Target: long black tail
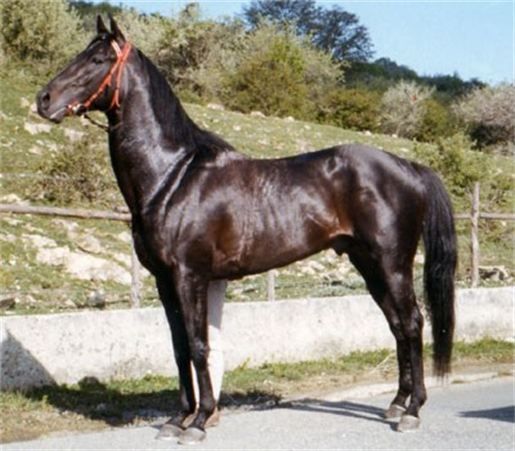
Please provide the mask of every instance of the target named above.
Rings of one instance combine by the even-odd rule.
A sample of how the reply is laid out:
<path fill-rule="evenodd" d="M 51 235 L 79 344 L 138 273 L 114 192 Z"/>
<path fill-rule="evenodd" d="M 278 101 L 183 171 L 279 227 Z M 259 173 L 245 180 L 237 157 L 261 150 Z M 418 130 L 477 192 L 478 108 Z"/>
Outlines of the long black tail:
<path fill-rule="evenodd" d="M 422 174 L 427 191 L 427 211 L 424 219 L 423 238 L 425 249 L 424 284 L 426 303 L 431 317 L 433 340 L 433 353 L 434 369 L 437 376 L 442 376 L 450 371 L 455 321 L 455 312 L 454 303 L 455 299 L 454 282 L 457 259 L 457 245 L 452 206 L 448 195 L 440 179 L 432 170 L 424 167 Z"/>

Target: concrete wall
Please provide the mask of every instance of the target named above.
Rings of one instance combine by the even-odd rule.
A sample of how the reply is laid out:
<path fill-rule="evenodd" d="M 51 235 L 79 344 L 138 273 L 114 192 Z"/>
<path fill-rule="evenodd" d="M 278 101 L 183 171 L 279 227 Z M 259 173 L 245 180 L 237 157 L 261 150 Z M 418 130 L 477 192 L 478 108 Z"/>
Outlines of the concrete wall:
<path fill-rule="evenodd" d="M 4 389 L 29 387 L 49 383 L 74 383 L 86 376 L 94 376 L 102 380 L 114 378 L 135 378 L 150 374 L 176 375 L 170 336 L 162 308 L 143 309 L 28 316 L 2 317 L 0 331 L 0 388 Z M 341 298 L 310 299 L 269 302 L 229 303 L 224 306 L 223 330 L 226 368 L 231 369 L 243 364 L 254 366 L 267 362 L 304 360 L 335 356 L 353 351 L 394 347 L 394 341 L 381 312 L 369 296 L 350 296 Z M 485 337 L 514 340 L 514 287 L 489 289 L 461 290 L 458 294 L 456 339 L 471 341 Z M 428 341 L 431 328 L 425 327 L 425 334 Z"/>

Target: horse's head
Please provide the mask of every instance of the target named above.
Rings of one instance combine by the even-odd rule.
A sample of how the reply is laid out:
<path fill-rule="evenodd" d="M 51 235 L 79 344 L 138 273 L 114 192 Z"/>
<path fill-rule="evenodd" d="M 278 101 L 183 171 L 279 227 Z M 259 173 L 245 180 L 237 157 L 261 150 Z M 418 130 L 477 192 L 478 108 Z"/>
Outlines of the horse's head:
<path fill-rule="evenodd" d="M 97 35 L 87 47 L 87 48 L 76 56 L 67 67 L 63 70 L 40 91 L 37 96 L 37 103 L 38 113 L 43 117 L 57 123 L 61 122 L 65 116 L 75 114 L 79 115 L 89 110 L 101 110 L 106 111 L 119 106 L 119 92 L 124 65 L 131 51 L 131 46 L 126 40 L 112 17 L 110 19 L 111 31 L 107 29 L 100 16 L 97 16 Z"/>

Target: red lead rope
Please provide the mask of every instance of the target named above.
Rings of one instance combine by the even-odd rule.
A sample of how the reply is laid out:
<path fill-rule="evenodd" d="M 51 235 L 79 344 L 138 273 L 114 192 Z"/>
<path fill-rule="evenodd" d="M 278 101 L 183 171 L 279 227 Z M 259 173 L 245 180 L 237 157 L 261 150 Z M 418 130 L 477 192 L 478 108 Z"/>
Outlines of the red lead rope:
<path fill-rule="evenodd" d="M 111 103 L 107 111 L 108 111 L 115 107 L 118 108 L 120 107 L 119 95 L 121 78 L 124 66 L 132 48 L 131 43 L 126 43 L 122 51 L 116 41 L 111 41 L 112 46 L 117 55 L 117 59 L 95 92 L 84 102 L 75 101 L 67 106 L 67 110 L 72 114 L 77 114 L 83 109 L 88 110 L 92 103 L 103 93 L 107 86 L 111 85 L 113 76 L 116 74 L 114 93 Z"/>

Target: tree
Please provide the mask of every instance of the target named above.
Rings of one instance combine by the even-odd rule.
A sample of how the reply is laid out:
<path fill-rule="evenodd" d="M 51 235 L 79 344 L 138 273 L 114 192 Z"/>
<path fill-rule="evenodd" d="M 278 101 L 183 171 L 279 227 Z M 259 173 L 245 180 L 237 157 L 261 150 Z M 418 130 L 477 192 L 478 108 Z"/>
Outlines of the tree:
<path fill-rule="evenodd" d="M 410 82 L 402 81 L 387 90 L 383 97 L 381 115 L 381 123 L 384 132 L 390 133 L 409 138 L 413 138 L 418 132 L 426 111 L 426 102 L 432 94 L 433 89 Z"/>
<path fill-rule="evenodd" d="M 266 20 L 282 26 L 286 25 L 295 27 L 296 31 L 299 35 L 309 37 L 316 47 L 331 54 L 336 61 L 367 61 L 372 55 L 372 45 L 367 28 L 360 24 L 357 16 L 338 6 L 334 6 L 329 9 L 317 6 L 314 0 L 253 0 L 248 7 L 244 7 L 243 15 L 247 23 L 254 29 L 261 21 Z"/>
<path fill-rule="evenodd" d="M 2 46 L 7 56 L 21 60 L 34 60 L 56 66 L 60 65 L 84 45 L 84 33 L 80 31 L 80 20 L 76 12 L 70 8 L 68 3 L 64 0 L 41 0 L 36 2 L 32 0 L 1 0 L 0 5 L 0 13 Z"/>
<path fill-rule="evenodd" d="M 488 86 L 476 89 L 455 105 L 455 110 L 458 116 L 464 121 L 468 128 L 472 138 L 475 139 L 480 147 L 500 143 L 504 143 L 513 146 L 515 142 L 515 85 L 502 84 L 495 87 Z"/>

